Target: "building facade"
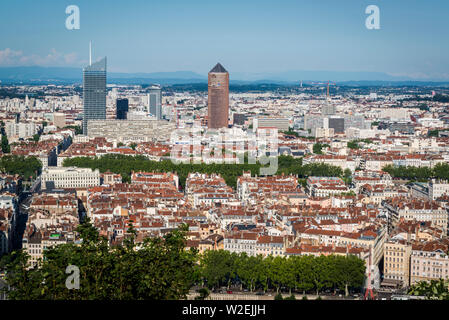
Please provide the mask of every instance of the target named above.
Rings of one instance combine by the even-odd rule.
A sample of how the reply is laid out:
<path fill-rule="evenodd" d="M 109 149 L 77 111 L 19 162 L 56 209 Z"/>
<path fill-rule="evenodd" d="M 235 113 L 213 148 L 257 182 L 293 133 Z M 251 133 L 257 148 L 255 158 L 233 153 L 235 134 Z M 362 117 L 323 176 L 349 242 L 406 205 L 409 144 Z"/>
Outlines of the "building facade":
<path fill-rule="evenodd" d="M 44 189 L 72 188 L 86 188 L 100 185 L 100 173 L 98 169 L 94 171 L 89 168 L 65 167 L 51 167 L 43 170 L 41 177 L 41 188 Z"/>

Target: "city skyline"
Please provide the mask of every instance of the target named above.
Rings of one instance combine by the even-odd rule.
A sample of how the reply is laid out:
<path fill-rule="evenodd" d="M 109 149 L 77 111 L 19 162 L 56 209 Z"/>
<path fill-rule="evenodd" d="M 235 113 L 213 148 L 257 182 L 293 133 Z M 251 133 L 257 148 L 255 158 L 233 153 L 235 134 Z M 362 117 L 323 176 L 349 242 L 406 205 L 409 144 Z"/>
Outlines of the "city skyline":
<path fill-rule="evenodd" d="M 397 1 L 393 3 L 373 3 L 380 8 L 380 30 L 368 30 L 365 26 L 365 8 L 372 3 L 365 1 L 349 1 L 343 5 L 328 1 L 315 3 L 285 1 L 280 5 L 263 1 L 256 6 L 250 3 L 211 4 L 202 1 L 186 4 L 175 0 L 165 4 L 133 1 L 133 6 L 125 7 L 121 4 L 107 5 L 102 1 L 91 3 L 79 1 L 81 24 L 80 30 L 68 30 L 64 27 L 66 2 L 42 1 L 37 8 L 33 3 L 28 4 L 29 10 L 17 10 L 15 2 L 2 3 L 0 12 L 9 14 L 0 18 L 7 28 L 0 28 L 3 41 L 0 50 L 0 67 L 29 65 L 79 67 L 87 63 L 88 58 L 84 49 L 86 43 L 92 39 L 95 45 L 95 56 L 108 55 L 111 62 L 110 71 L 127 73 L 189 71 L 206 74 L 208 65 L 220 60 L 235 77 L 242 80 L 254 78 L 254 73 L 263 75 L 297 70 L 314 71 L 367 72 L 384 72 L 393 76 L 424 80 L 449 80 L 449 65 L 447 59 L 449 47 L 443 40 L 449 23 L 444 14 L 449 8 L 445 1 L 436 1 L 430 6 L 418 1 Z M 212 23 L 216 18 L 233 20 L 231 24 L 217 25 Z M 150 19 L 142 16 L 145 11 L 155 13 Z M 6 31 L 13 28 L 15 32 L 11 34 Z M 145 38 L 152 38 L 151 42 L 141 40 Z M 123 17 L 120 24 L 113 23 Z M 36 11 L 42 14 L 33 16 Z"/>
<path fill-rule="evenodd" d="M 154 308 L 170 318 L 251 316 L 284 320 L 312 300 L 336 301 L 338 305 L 365 300 L 449 300 L 449 84 L 448 1 L 312 0 L 246 1 L 166 0 L 91 1 L 43 0 L 38 2 L 5 0 L 0 5 L 0 300 L 37 300 L 142 301 L 167 300 Z"/>

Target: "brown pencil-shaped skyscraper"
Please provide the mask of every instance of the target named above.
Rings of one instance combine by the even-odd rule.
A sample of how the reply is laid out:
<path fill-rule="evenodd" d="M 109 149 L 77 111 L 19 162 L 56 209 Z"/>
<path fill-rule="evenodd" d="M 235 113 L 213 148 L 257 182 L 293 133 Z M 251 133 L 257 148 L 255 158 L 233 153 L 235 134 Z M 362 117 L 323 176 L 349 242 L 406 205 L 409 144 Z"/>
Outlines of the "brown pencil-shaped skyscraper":
<path fill-rule="evenodd" d="M 228 127 L 229 105 L 229 74 L 220 63 L 217 63 L 215 67 L 208 73 L 208 128 L 219 128 Z"/>

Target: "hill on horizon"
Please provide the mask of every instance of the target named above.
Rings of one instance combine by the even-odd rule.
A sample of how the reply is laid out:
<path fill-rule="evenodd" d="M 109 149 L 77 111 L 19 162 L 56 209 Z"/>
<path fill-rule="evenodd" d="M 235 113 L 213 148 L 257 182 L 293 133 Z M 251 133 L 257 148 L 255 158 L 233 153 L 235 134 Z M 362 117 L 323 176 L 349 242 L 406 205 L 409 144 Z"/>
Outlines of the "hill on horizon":
<path fill-rule="evenodd" d="M 290 84 L 311 81 L 329 81 L 343 83 L 348 83 L 367 82 L 371 83 L 382 82 L 418 82 L 429 83 L 436 82 L 449 83 L 449 79 L 414 79 L 406 77 L 397 77 L 381 72 L 353 72 L 331 71 L 291 71 L 272 73 L 250 73 L 234 72 L 230 71 L 230 81 L 236 83 L 267 83 Z M 61 83 L 82 83 L 82 68 L 62 67 L 20 66 L 22 67 L 0 67 L 0 81 L 4 83 L 48 83 L 52 82 Z M 108 82 L 114 82 L 120 84 L 138 84 L 159 82 L 161 84 L 167 84 L 200 83 L 207 82 L 207 75 L 203 75 L 192 71 L 173 71 L 175 72 L 128 73 L 108 72 L 107 75 Z"/>

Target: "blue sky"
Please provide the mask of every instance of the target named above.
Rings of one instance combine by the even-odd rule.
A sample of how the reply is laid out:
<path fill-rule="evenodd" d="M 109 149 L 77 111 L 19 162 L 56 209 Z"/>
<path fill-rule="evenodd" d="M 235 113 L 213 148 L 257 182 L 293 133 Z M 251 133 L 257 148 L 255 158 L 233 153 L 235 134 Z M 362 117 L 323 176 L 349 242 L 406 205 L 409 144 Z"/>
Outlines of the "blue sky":
<path fill-rule="evenodd" d="M 169 0 L 152 1 L 148 0 L 69 0 L 0 0 L 0 66 L 27 65 L 62 66 L 81 66 L 88 61 L 88 41 L 93 40 L 94 58 L 108 56 L 108 70 L 118 72 L 152 72 L 188 70 L 204 74 L 219 60 L 230 72 L 281 72 L 291 70 L 364 71 L 386 72 L 391 74 L 424 79 L 449 79 L 449 1 L 445 0 L 303 0 L 241 0 L 237 1 Z M 368 30 L 365 26 L 365 8 L 372 3 L 380 8 L 380 30 Z M 65 8 L 73 4 L 80 8 L 80 30 L 67 30 L 65 26 L 66 15 Z"/>

